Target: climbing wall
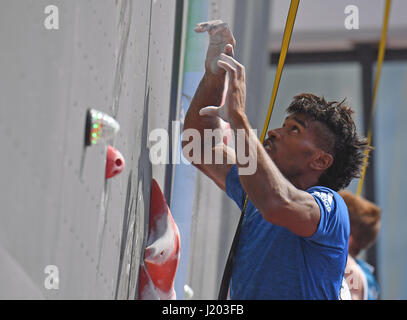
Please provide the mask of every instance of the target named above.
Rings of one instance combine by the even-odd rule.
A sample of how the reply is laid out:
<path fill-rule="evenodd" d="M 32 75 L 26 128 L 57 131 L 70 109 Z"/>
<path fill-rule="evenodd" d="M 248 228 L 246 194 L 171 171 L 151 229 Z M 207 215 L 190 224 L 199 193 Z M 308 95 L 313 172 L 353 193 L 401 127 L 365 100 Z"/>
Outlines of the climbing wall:
<path fill-rule="evenodd" d="M 148 138 L 154 129 L 164 129 L 172 136 L 172 120 L 183 121 L 182 85 L 190 86 L 182 71 L 188 50 L 186 23 L 189 9 L 196 0 L 56 0 L 51 3 L 47 0 L 4 0 L 0 5 L 0 83 L 2 90 L 0 97 L 0 144 L 3 151 L 0 160 L 0 271 L 0 299 L 137 299 L 139 270 L 147 241 L 151 183 L 154 178 L 166 197 L 174 218 L 180 229 L 181 244 L 181 260 L 175 281 L 178 300 L 184 298 L 184 284 L 193 288 L 195 299 L 215 299 L 227 254 L 239 215 L 232 203 L 207 177 L 198 173 L 190 183 L 190 188 L 185 188 L 185 177 L 168 164 L 152 164 L 149 153 L 156 142 Z M 85 120 L 89 107 L 111 116 L 120 124 L 120 129 L 114 138 L 85 148 Z M 232 26 L 235 15 L 235 0 L 203 0 L 205 11 L 198 14 L 211 19 L 223 19 Z M 124 156 L 125 168 L 118 176 L 105 180 L 107 145 L 115 147 Z M 192 51 L 195 63 L 184 70 L 203 70 L 204 61 Z M 204 57 L 208 35 L 201 35 L 198 42 L 199 54 Z M 177 142 L 170 140 L 169 153 Z M 178 222 L 188 217 L 186 225 Z M 173 181 L 180 181 L 180 190 Z"/>
<path fill-rule="evenodd" d="M 165 181 L 166 165 L 152 165 L 149 159 L 149 132 L 155 128 L 167 129 L 170 115 L 174 33 L 176 18 L 176 0 L 89 0 L 51 1 L 58 11 L 58 28 L 48 29 L 45 22 L 50 15 L 45 9 L 52 3 L 42 0 L 5 0 L 1 2 L 0 19 L 0 71 L 0 85 L 3 90 L 0 99 L 0 143 L 2 150 L 0 164 L 0 191 L 1 197 L 0 222 L 0 298 L 44 299 L 136 299 L 138 271 L 146 236 L 151 182 L 153 176 L 163 190 Z M 120 130 L 114 139 L 85 148 L 84 143 L 86 110 L 91 107 L 108 114 L 119 122 Z M 125 171 L 111 179 L 104 180 L 107 142 L 121 151 L 126 162 Z"/>

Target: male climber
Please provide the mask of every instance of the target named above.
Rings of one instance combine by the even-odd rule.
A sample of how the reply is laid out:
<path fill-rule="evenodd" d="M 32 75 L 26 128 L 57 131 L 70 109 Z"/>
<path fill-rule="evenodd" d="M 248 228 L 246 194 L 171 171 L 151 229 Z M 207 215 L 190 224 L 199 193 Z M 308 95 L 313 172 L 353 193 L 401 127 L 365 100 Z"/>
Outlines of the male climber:
<path fill-rule="evenodd" d="M 250 133 L 252 129 L 245 113 L 245 99 L 246 95 L 244 66 L 234 59 L 235 40 L 228 26 L 219 20 L 198 24 L 195 32 L 209 32 L 210 40 L 205 63 L 205 73 L 197 89 L 185 119 L 184 130 L 195 129 L 203 136 L 204 129 L 219 129 L 221 118 L 229 123 L 236 137 L 239 130 L 245 133 L 243 143 L 246 150 L 256 156 L 256 171 L 251 174 L 243 174 L 245 165 L 239 161 L 236 151 L 226 145 L 217 143 L 210 149 L 214 160 L 217 153 L 223 156 L 223 163 L 207 163 L 195 160 L 192 149 L 183 153 L 195 166 L 214 181 L 242 209 L 246 193 L 249 199 L 234 264 L 230 286 L 230 299 L 338 299 L 348 253 L 349 221 L 346 205 L 336 191 L 347 186 L 354 177 L 358 177 L 363 163 L 364 151 L 368 146 L 366 140 L 358 136 L 352 116 L 353 111 L 342 102 L 329 102 L 312 94 L 300 94 L 295 97 L 287 109 L 287 116 L 281 128 L 270 130 L 263 145 Z M 226 78 L 229 84 L 225 104 L 220 107 Z M 202 139 L 202 159 L 208 142 Z"/>

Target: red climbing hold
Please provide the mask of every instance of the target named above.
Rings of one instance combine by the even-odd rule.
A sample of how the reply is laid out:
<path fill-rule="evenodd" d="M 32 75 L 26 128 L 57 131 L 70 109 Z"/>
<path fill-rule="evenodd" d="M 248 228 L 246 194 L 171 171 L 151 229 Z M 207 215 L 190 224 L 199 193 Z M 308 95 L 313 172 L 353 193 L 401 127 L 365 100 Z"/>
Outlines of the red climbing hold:
<path fill-rule="evenodd" d="M 179 261 L 180 253 L 180 237 L 178 228 L 173 219 L 165 199 L 157 182 L 153 178 L 150 202 L 150 211 L 148 239 L 145 251 L 143 263 L 140 265 L 139 286 L 139 300 L 145 300 L 158 299 L 163 300 L 176 299 L 174 287 L 174 280 Z"/>
<path fill-rule="evenodd" d="M 107 149 L 107 153 L 106 166 L 105 175 L 106 179 L 112 178 L 113 177 L 119 174 L 123 171 L 125 164 L 124 158 L 123 157 L 121 153 L 116 149 L 109 145 L 108 145 Z"/>

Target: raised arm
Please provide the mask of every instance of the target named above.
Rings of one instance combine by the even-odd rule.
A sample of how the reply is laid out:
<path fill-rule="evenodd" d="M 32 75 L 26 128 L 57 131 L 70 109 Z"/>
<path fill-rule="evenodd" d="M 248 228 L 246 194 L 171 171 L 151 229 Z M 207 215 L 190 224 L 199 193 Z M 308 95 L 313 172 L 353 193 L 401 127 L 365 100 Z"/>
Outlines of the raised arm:
<path fill-rule="evenodd" d="M 246 94 L 245 79 L 245 70 L 243 66 L 230 56 L 222 55 L 217 64 L 226 70 L 229 76 L 229 87 L 225 105 L 221 107 L 207 107 L 200 112 L 208 117 L 221 117 L 230 123 L 236 138 L 242 132 L 244 137 L 240 143 L 236 139 L 236 161 L 239 172 L 240 181 L 250 200 L 260 212 L 265 220 L 277 225 L 285 227 L 297 235 L 305 237 L 313 235 L 317 229 L 321 214 L 319 207 L 312 195 L 295 187 L 291 182 L 287 180 L 267 153 L 258 138 L 253 133 L 245 112 L 245 98 Z M 238 150 L 248 150 L 249 156 L 256 162 L 257 168 L 249 173 L 242 173 L 247 163 L 241 163 Z"/>
<path fill-rule="evenodd" d="M 222 102 L 222 98 L 224 93 L 226 72 L 216 64 L 220 56 L 223 53 L 229 56 L 233 56 L 233 49 L 235 45 L 235 39 L 227 24 L 219 20 L 198 24 L 195 31 L 201 33 L 208 32 L 210 39 L 205 62 L 205 73 L 199 85 L 193 98 L 185 118 L 184 127 L 184 139 L 183 144 L 184 157 L 191 161 L 191 163 L 208 176 L 222 189 L 225 190 L 225 180 L 227 174 L 234 162 L 234 151 L 222 143 L 215 145 L 212 140 L 205 142 L 204 135 L 204 129 L 215 130 L 221 130 L 221 126 L 220 119 L 216 117 L 202 117 L 199 113 L 202 108 L 209 106 L 220 106 Z M 187 140 L 188 129 L 197 130 L 201 138 L 200 155 L 200 161 L 194 161 L 194 150 L 189 150 L 186 146 L 191 142 L 192 138 Z M 221 164 L 209 163 L 204 163 L 205 154 L 205 150 L 210 150 L 212 160 L 220 155 L 223 160 Z M 210 144 L 209 148 L 205 147 L 205 143 Z"/>

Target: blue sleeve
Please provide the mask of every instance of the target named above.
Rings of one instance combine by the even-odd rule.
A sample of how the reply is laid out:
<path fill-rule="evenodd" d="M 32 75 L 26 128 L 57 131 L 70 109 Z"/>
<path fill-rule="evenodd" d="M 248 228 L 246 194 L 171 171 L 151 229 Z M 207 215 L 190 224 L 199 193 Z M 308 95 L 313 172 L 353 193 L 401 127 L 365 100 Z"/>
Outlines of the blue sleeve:
<path fill-rule="evenodd" d="M 241 210 L 243 209 L 244 199 L 245 194 L 239 178 L 237 166 L 235 164 L 228 173 L 226 179 L 226 193 L 231 199 L 235 201 L 235 202 Z"/>
<path fill-rule="evenodd" d="M 311 194 L 319 205 L 321 215 L 318 227 L 315 233 L 310 237 L 304 238 L 318 244 L 341 250 L 347 250 L 350 230 L 348 211 L 345 203 L 338 193 L 326 187 L 312 187 L 306 191 Z"/>

